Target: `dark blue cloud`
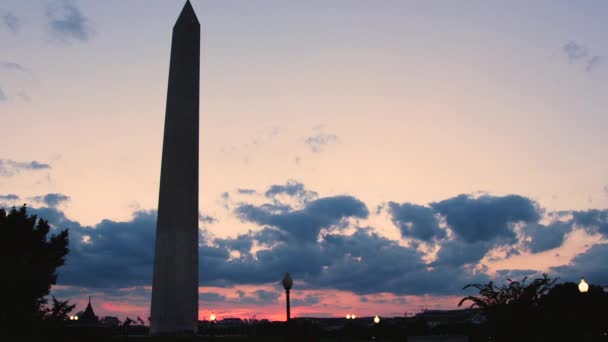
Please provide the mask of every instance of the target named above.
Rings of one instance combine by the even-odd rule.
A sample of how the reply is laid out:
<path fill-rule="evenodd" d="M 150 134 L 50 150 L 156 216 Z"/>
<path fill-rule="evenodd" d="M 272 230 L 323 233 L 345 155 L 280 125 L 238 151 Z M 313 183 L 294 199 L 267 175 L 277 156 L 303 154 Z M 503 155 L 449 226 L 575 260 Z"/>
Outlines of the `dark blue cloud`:
<path fill-rule="evenodd" d="M 394 241 L 377 235 L 367 228 L 358 228 L 353 235 L 325 234 L 319 242 L 312 244 L 291 244 L 280 241 L 273 249 L 257 251 L 255 259 L 249 255 L 227 261 L 229 253 L 221 247 L 204 247 L 201 251 L 201 265 L 201 272 L 205 272 L 204 279 L 207 284 L 217 286 L 226 286 L 239 283 L 260 284 L 279 281 L 287 270 L 302 283 L 302 288 L 309 289 L 328 288 L 352 291 L 359 294 L 366 294 L 380 292 L 391 292 L 401 294 L 419 294 L 428 293 L 441 294 L 454 293 L 470 282 L 483 281 L 489 279 L 483 274 L 471 274 L 468 270 L 458 267 L 448 267 L 430 270 L 422 259 L 423 255 L 414 248 L 401 246 Z M 252 240 L 255 234 L 247 234 Z"/>
<path fill-rule="evenodd" d="M 235 210 L 236 215 L 242 220 L 252 222 L 262 226 L 266 225 L 275 227 L 287 233 L 297 241 L 304 242 L 315 242 L 322 228 L 329 228 L 342 222 L 342 220 L 350 217 L 359 218 L 366 218 L 369 212 L 364 203 L 351 196 L 336 196 L 317 199 L 307 203 L 303 209 L 299 210 L 285 211 L 289 208 L 281 207 L 278 211 L 274 205 L 265 205 L 257 206 L 249 204 L 241 204 Z"/>
<path fill-rule="evenodd" d="M 577 282 L 582 277 L 584 277 L 588 283 L 599 285 L 608 285 L 608 257 L 608 243 L 603 243 L 594 245 L 588 250 L 572 259 L 572 261 L 567 265 L 551 268 L 551 272 L 558 275 L 562 281 L 572 281 Z"/>
<path fill-rule="evenodd" d="M 317 245 L 290 245 L 282 243 L 269 250 L 262 250 L 257 252 L 254 257 L 249 253 L 242 254 L 240 258 L 230 259 L 229 250 L 223 246 L 214 247 L 204 246 L 199 249 L 200 257 L 201 269 L 204 273 L 200 279 L 209 285 L 222 286 L 237 284 L 263 284 L 280 280 L 286 271 L 297 274 L 302 278 L 314 278 L 320 271 L 324 263 L 322 249 Z"/>
<path fill-rule="evenodd" d="M 293 180 L 289 180 L 286 184 L 282 185 L 274 185 L 270 186 L 268 190 L 263 194 L 268 198 L 274 198 L 278 195 L 284 194 L 285 195 L 299 199 L 302 202 L 307 202 L 312 200 L 318 196 L 317 192 L 307 190 L 302 183 Z"/>
<path fill-rule="evenodd" d="M 338 137 L 334 134 L 330 133 L 325 133 L 321 132 L 314 135 L 305 138 L 304 141 L 308 146 L 312 152 L 316 153 L 320 153 L 327 145 L 334 143 L 338 141 Z"/>
<path fill-rule="evenodd" d="M 470 243 L 457 238 L 443 243 L 441 245 L 441 249 L 438 251 L 437 258 L 433 265 L 438 266 L 447 266 L 451 267 L 469 264 L 475 264 L 481 260 L 495 245 L 491 242 L 487 241 L 479 241 Z"/>
<path fill-rule="evenodd" d="M 605 59 L 601 56 L 596 56 L 598 55 L 590 57 L 585 67 L 585 71 L 589 72 L 593 72 L 594 71 L 603 64 L 604 60 Z"/>
<path fill-rule="evenodd" d="M 10 32 L 14 34 L 17 33 L 20 29 L 20 21 L 18 17 L 9 12 L 5 12 L 0 15 L 0 22 L 1 22 L 3 27 L 4 27 Z"/>
<path fill-rule="evenodd" d="M 199 294 L 199 300 L 205 303 L 206 302 L 225 302 L 227 298 L 223 295 L 213 292 L 202 292 L 200 293 Z"/>
<path fill-rule="evenodd" d="M 432 208 L 408 203 L 399 204 L 394 202 L 388 202 L 388 211 L 391 216 L 391 220 L 400 230 L 402 237 L 410 237 L 424 241 L 429 241 L 433 239 L 440 239 L 445 237 L 445 231 L 439 227 L 438 221 Z"/>
<path fill-rule="evenodd" d="M 146 285 L 151 283 L 154 238 L 155 236 L 156 212 L 148 211 L 140 211 L 135 213 L 133 220 L 128 222 L 117 222 L 109 220 L 104 220 L 92 228 L 85 228 L 80 230 L 75 237 L 81 237 L 71 246 L 72 250 L 66 263 L 65 269 L 61 273 L 62 278 L 65 283 L 90 287 L 121 287 L 137 285 Z M 88 242 L 84 239 L 88 236 Z"/>
<path fill-rule="evenodd" d="M 256 190 L 252 189 L 241 188 L 237 189 L 237 193 L 247 195 L 252 195 L 257 193 Z"/>
<path fill-rule="evenodd" d="M 8 194 L 6 195 L 0 195 L 0 200 L 14 201 L 19 200 L 19 196 L 15 194 Z"/>
<path fill-rule="evenodd" d="M 199 221 L 207 224 L 211 224 L 217 222 L 217 219 L 213 217 L 199 212 Z"/>
<path fill-rule="evenodd" d="M 88 41 L 92 33 L 91 26 L 88 19 L 72 1 L 68 0 L 56 0 L 47 7 L 46 13 L 49 29 L 52 34 L 59 39 L 67 42 L 75 40 L 83 42 Z"/>
<path fill-rule="evenodd" d="M 308 294 L 303 298 L 301 299 L 295 298 L 291 300 L 292 305 L 297 307 L 314 305 L 320 303 L 321 299 L 320 297 L 316 295 L 312 295 Z"/>
<path fill-rule="evenodd" d="M 440 267 L 430 270 L 423 260 L 423 254 L 413 247 L 405 247 L 378 235 L 368 228 L 355 227 L 355 233 L 349 236 L 333 233 L 319 234 L 319 239 L 299 243 L 295 242 L 291 225 L 299 227 L 303 224 L 291 223 L 300 218 L 319 227 L 334 224 L 345 217 L 367 217 L 367 209 L 363 203 L 351 196 L 336 196 L 312 201 L 302 210 L 289 210 L 275 215 L 284 217 L 291 215 L 290 219 L 281 219 L 276 227 L 267 227 L 231 238 L 221 239 L 211 239 L 205 229 L 201 231 L 199 252 L 201 285 L 230 286 L 237 284 L 258 284 L 277 283 L 287 271 L 300 281 L 303 288 L 328 288 L 354 291 L 360 294 L 379 292 L 392 292 L 402 294 L 453 293 L 469 282 L 486 279 L 481 275 L 470 274 L 467 270 L 457 267 Z M 111 289 L 147 285 L 151 283 L 156 215 L 155 211 L 137 211 L 132 220 L 124 222 L 105 220 L 92 227 L 85 227 L 66 218 L 62 212 L 54 208 L 30 208 L 31 212 L 45 218 L 57 229 L 70 228 L 70 252 L 65 266 L 60 269 L 58 284 L 96 289 Z M 276 300 L 280 292 L 266 293 L 251 293 L 241 301 L 251 303 L 262 303 Z M 253 253 L 253 243 L 273 245 L 271 249 L 263 249 Z M 238 258 L 230 254 L 234 249 L 240 252 Z"/>
<path fill-rule="evenodd" d="M 538 270 L 524 269 L 502 269 L 496 271 L 496 275 L 495 279 L 494 279 L 496 283 L 507 283 L 508 279 L 515 280 L 519 280 L 525 277 L 532 278 L 536 278 L 542 276 Z"/>
<path fill-rule="evenodd" d="M 120 288 L 134 286 L 149 285 L 151 281 L 156 219 L 156 211 L 136 211 L 132 220 L 125 222 L 117 222 L 110 220 L 104 220 L 92 227 L 85 227 L 74 221 L 68 219 L 62 211 L 48 207 L 40 208 L 29 208 L 28 212 L 46 220 L 57 230 L 69 229 L 70 251 L 67 257 L 65 265 L 59 269 L 58 284 L 63 285 L 81 286 L 91 288 Z"/>
<path fill-rule="evenodd" d="M 20 64 L 13 62 L 8 62 L 4 61 L 6 62 L 0 62 L 0 67 L 4 69 L 22 72 L 29 72 L 29 70 Z"/>
<path fill-rule="evenodd" d="M 590 233 L 599 233 L 605 236 L 608 236 L 608 210 L 591 209 L 586 211 L 573 211 L 572 213 L 574 224 L 584 229 Z"/>
<path fill-rule="evenodd" d="M 241 253 L 241 255 L 248 255 L 253 246 L 254 239 L 252 238 L 251 234 L 246 234 L 240 235 L 235 238 L 223 239 L 215 239 L 214 243 L 223 248 L 233 251 L 237 251 Z"/>
<path fill-rule="evenodd" d="M 251 295 L 245 295 L 239 298 L 238 303 L 260 305 L 266 305 L 276 303 L 281 295 L 281 293 L 277 291 L 269 291 L 261 289 L 253 291 Z"/>
<path fill-rule="evenodd" d="M 56 207 L 61 204 L 70 200 L 70 197 L 66 195 L 58 193 L 50 193 L 43 196 L 35 196 L 31 198 L 33 201 L 40 202 L 44 204 L 49 207 Z"/>
<path fill-rule="evenodd" d="M 231 298 L 221 294 L 213 292 L 205 292 L 199 293 L 199 299 L 203 302 L 213 303 L 218 302 L 234 304 L 242 304 L 265 305 L 276 303 L 282 293 L 275 291 L 269 291 L 260 289 L 247 293 L 241 290 L 237 290 L 238 298 Z"/>
<path fill-rule="evenodd" d="M 474 198 L 464 195 L 423 207 L 442 215 L 452 233 L 432 242 L 439 247 L 436 262 L 428 263 L 424 252 L 415 244 L 405 246 L 374 232 L 373 228 L 359 226 L 346 219 L 367 217 L 368 211 L 364 203 L 351 196 L 339 196 L 314 199 L 297 210 L 277 201 L 260 205 L 240 204 L 235 211 L 241 218 L 260 227 L 232 238 L 214 238 L 203 228 L 199 240 L 200 286 L 232 286 L 240 284 L 278 284 L 286 272 L 290 272 L 301 289 L 335 289 L 351 291 L 360 295 L 387 292 L 399 295 L 438 294 L 462 294 L 463 285 L 488 281 L 487 269 L 477 264 L 494 247 L 514 248 L 521 246 L 537 251 L 561 244 L 568 226 L 577 226 L 590 231 L 606 220 L 604 211 L 570 212 L 558 215 L 565 229 L 557 221 L 544 226 L 538 224 L 539 211 L 532 201 L 516 196 Z M 156 211 L 137 211 L 132 219 L 125 222 L 105 220 L 92 227 L 85 227 L 66 218 L 57 208 L 30 208 L 31 212 L 45 218 L 57 229 L 70 228 L 70 251 L 66 265 L 59 270 L 58 284 L 109 291 L 113 289 L 147 285 L 151 284 L 156 218 Z M 581 272 L 595 276 L 604 271 L 605 250 L 594 246 L 589 252 L 574 259 L 573 264 L 552 270 L 561 274 Z M 238 302 L 259 305 L 274 302 L 283 292 L 274 291 L 239 293 Z M 465 239 L 461 232 L 470 223 L 499 231 L 480 239 Z M 509 245 L 513 238 L 500 230 L 511 229 L 512 222 L 523 222 L 522 235 L 527 238 Z M 499 271 L 496 278 L 519 277 L 528 270 Z M 201 295 L 203 301 L 222 300 L 221 295 Z M 332 226 L 344 227 L 348 221 L 350 236 L 340 229 L 325 229 Z M 484 208 L 499 218 L 487 219 L 487 213 L 478 208 Z M 415 216 L 405 218 L 417 223 L 426 221 Z M 460 217 L 467 213 L 474 216 L 464 220 Z M 313 304 L 315 299 L 311 297 L 302 301 Z"/>
<path fill-rule="evenodd" d="M 565 222 L 561 221 L 555 221 L 548 225 L 536 224 L 529 224 L 524 227 L 524 233 L 531 239 L 523 244 L 533 253 L 537 253 L 560 247 L 564 243 L 567 232 L 568 234 L 572 229 L 572 224 L 569 220 Z"/>
<path fill-rule="evenodd" d="M 471 243 L 483 241 L 499 240 L 503 243 L 513 243 L 516 239 L 516 235 L 513 229 L 513 224 L 523 222 L 537 222 L 540 218 L 540 211 L 532 200 L 518 195 L 511 195 L 500 197 L 485 195 L 477 198 L 464 194 L 440 202 L 432 203 L 431 207 L 443 216 L 454 233 L 465 241 Z"/>
<path fill-rule="evenodd" d="M 574 41 L 571 41 L 567 43 L 562 47 L 562 50 L 566 56 L 571 62 L 582 59 L 587 57 L 588 53 L 587 48 L 584 46 Z"/>
<path fill-rule="evenodd" d="M 440 202 L 431 203 L 431 207 L 444 218 L 454 235 L 452 239 L 441 242 L 437 257 L 433 265 L 454 267 L 468 264 L 475 265 L 491 250 L 497 247 L 514 245 L 519 242 L 515 230 L 515 224 L 519 223 L 526 224 L 536 224 L 541 217 L 541 213 L 535 202 L 527 198 L 516 195 L 511 195 L 500 197 L 485 195 L 478 197 L 463 194 Z"/>
<path fill-rule="evenodd" d="M 21 171 L 32 170 L 39 170 L 50 169 L 51 167 L 49 164 L 41 163 L 37 161 L 25 162 L 20 162 L 9 159 L 0 159 L 0 176 L 9 177 L 13 176 L 20 173 Z"/>

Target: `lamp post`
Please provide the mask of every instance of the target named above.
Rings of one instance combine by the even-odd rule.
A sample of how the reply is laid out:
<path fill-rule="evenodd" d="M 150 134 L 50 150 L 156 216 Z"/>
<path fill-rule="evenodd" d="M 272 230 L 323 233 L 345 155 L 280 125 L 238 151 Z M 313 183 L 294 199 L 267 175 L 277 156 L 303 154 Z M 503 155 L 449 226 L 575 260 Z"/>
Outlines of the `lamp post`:
<path fill-rule="evenodd" d="M 373 320 L 373 333 L 372 340 L 375 340 L 376 336 L 378 333 L 378 329 L 380 321 L 380 317 L 377 315 L 376 315 Z"/>
<path fill-rule="evenodd" d="M 210 330 L 211 340 L 214 340 L 215 333 L 214 328 L 214 324 L 216 320 L 216 315 L 212 313 L 209 318 L 210 320 Z"/>
<path fill-rule="evenodd" d="M 290 290 L 293 284 L 293 281 L 289 273 L 290 272 L 287 272 L 284 277 L 282 281 L 283 286 L 285 290 L 286 296 L 286 316 L 288 323 L 290 320 Z"/>
<path fill-rule="evenodd" d="M 342 336 L 340 336 L 340 342 L 344 338 L 347 338 L 347 340 L 350 340 L 347 337 L 351 336 L 353 333 L 352 329 L 353 323 L 351 323 L 355 320 L 356 316 L 355 314 L 350 314 L 350 313 L 346 315 L 346 319 L 347 321 L 344 327 L 343 326 Z"/>

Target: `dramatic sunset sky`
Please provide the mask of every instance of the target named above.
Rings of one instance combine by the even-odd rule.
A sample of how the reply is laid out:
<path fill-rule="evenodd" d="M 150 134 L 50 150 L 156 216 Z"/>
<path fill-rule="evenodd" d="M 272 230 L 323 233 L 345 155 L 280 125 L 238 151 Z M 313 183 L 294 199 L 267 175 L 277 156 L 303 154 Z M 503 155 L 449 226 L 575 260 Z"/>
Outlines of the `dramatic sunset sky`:
<path fill-rule="evenodd" d="M 200 316 L 284 319 L 284 294 L 279 281 L 287 270 L 294 276 L 292 316 L 400 315 L 417 313 L 421 308 L 455 308 L 466 284 L 546 273 L 563 281 L 578 281 L 582 275 L 592 284 L 608 285 L 608 133 L 608 41 L 608 2 L 604 1 L 253 1 L 192 1 L 201 24 L 200 161 Z M 90 294 L 97 314 L 148 318 L 171 29 L 185 1 L 179 0 L 1 0 L 0 7 L 0 207 L 24 204 L 59 229 L 70 228 L 70 252 L 52 293 L 62 299 L 71 299 L 82 310 Z"/>

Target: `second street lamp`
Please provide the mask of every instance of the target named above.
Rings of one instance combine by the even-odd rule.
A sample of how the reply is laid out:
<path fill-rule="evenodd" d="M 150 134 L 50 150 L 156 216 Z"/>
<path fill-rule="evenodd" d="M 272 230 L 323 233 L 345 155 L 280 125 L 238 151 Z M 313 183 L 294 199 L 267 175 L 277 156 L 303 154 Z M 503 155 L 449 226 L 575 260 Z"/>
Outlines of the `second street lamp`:
<path fill-rule="evenodd" d="M 288 323 L 290 320 L 290 290 L 293 284 L 293 281 L 289 273 L 290 272 L 287 272 L 284 277 L 282 281 L 283 286 L 285 290 L 286 296 L 286 316 Z"/>

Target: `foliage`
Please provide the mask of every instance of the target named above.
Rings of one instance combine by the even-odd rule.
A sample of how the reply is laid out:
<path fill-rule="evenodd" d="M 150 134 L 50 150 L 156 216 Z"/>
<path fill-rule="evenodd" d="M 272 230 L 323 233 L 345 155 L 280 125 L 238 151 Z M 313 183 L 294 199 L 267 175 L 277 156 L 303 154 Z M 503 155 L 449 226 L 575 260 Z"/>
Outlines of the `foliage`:
<path fill-rule="evenodd" d="M 459 302 L 458 306 L 460 306 L 466 301 L 472 301 L 471 308 L 477 307 L 486 312 L 490 311 L 497 307 L 505 305 L 524 305 L 537 306 L 542 296 L 548 293 L 558 279 L 551 280 L 546 273 L 542 278 L 538 278 L 527 284 L 527 277 L 524 277 L 522 281 L 515 281 L 508 279 L 508 284 L 498 287 L 491 281 L 487 284 L 470 284 L 465 286 L 464 289 L 472 287 L 478 288 L 479 296 L 468 296 L 464 298 Z"/>
<path fill-rule="evenodd" d="M 48 307 L 43 309 L 44 313 L 44 319 L 46 319 L 55 322 L 66 322 L 69 318 L 69 313 L 74 309 L 76 305 L 70 305 L 69 300 L 63 301 L 57 300 L 53 295 L 52 300 L 52 304 L 50 308 Z"/>
<path fill-rule="evenodd" d="M 468 284 L 464 289 L 474 287 L 479 291 L 479 295 L 465 297 L 459 302 L 459 306 L 468 301 L 472 302 L 470 308 L 479 308 L 487 321 L 485 325 L 489 332 L 496 340 L 508 340 L 515 337 L 521 340 L 522 336 L 532 336 L 536 323 L 534 319 L 538 314 L 542 299 L 551 289 L 556 281 L 549 278 L 546 273 L 540 278 L 534 279 L 531 283 L 526 276 L 520 282 L 509 279 L 507 284 L 498 287 L 491 281 L 487 284 Z"/>
<path fill-rule="evenodd" d="M 56 270 L 65 263 L 65 257 L 68 252 L 68 231 L 64 230 L 48 236 L 51 228 L 47 221 L 34 215 L 28 215 L 24 204 L 19 210 L 14 207 L 7 212 L 0 207 L 0 232 L 2 236 L 2 246 L 0 250 L 0 268 L 3 272 L 3 280 L 0 284 L 0 291 L 4 296 L 3 304 L 0 308 L 0 322 L 2 326 L 16 328 L 27 328 L 40 321 L 49 312 L 45 306 L 47 296 L 52 285 L 56 284 L 57 278 Z M 70 307 L 67 303 L 57 302 L 55 309 L 55 315 L 60 316 Z M 51 315 L 54 309 L 50 309 Z"/>
<path fill-rule="evenodd" d="M 497 341 L 562 340 L 566 337 L 570 340 L 593 339 L 601 337 L 608 329 L 608 325 L 602 313 L 608 305 L 608 296 L 601 286 L 590 285 L 588 293 L 580 293 L 577 284 L 573 283 L 556 284 L 557 279 L 551 280 L 545 273 L 542 278 L 538 278 L 529 283 L 526 277 L 521 281 L 514 281 L 508 278 L 508 283 L 498 287 L 492 282 L 485 284 L 468 284 L 465 288 L 477 288 L 479 295 L 464 297 L 459 303 L 459 307 L 466 302 L 471 302 L 470 308 L 479 308 L 486 320 L 484 326 L 487 336 Z"/>

